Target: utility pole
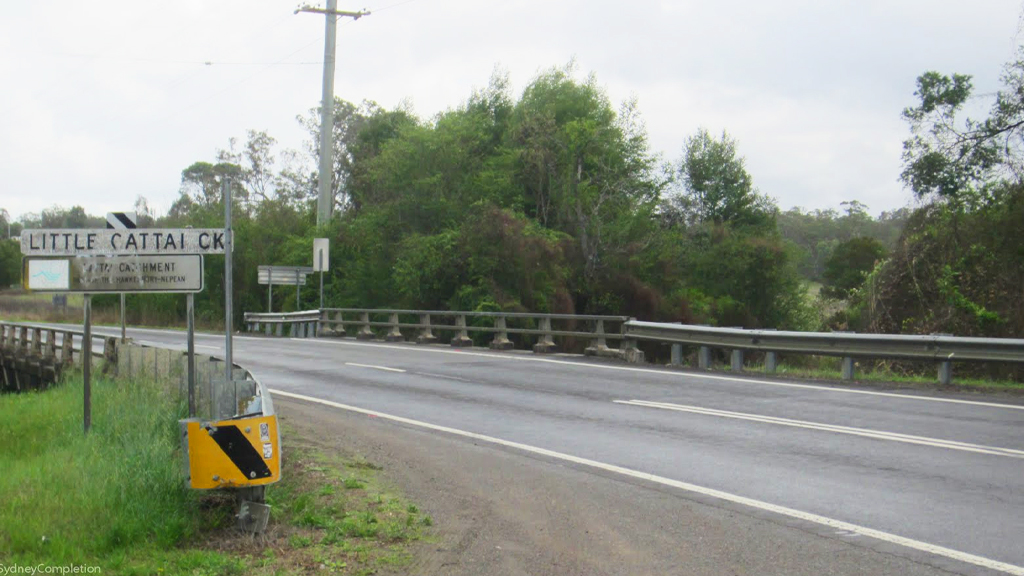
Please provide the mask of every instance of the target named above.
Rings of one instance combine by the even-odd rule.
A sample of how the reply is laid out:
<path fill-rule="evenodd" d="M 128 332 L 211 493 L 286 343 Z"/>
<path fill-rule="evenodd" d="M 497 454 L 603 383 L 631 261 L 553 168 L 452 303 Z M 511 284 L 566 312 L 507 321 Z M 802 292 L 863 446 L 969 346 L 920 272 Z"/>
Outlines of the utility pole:
<path fill-rule="evenodd" d="M 330 220 L 333 210 L 334 200 L 332 192 L 333 159 L 334 79 L 336 52 L 336 40 L 337 18 L 342 17 L 350 17 L 356 20 L 371 13 L 367 11 L 354 12 L 337 10 L 337 0 L 327 0 L 327 6 L 324 10 L 306 5 L 296 9 L 294 13 L 304 12 L 324 14 L 326 23 L 321 115 L 320 140 L 319 189 L 316 226 L 324 225 Z"/>

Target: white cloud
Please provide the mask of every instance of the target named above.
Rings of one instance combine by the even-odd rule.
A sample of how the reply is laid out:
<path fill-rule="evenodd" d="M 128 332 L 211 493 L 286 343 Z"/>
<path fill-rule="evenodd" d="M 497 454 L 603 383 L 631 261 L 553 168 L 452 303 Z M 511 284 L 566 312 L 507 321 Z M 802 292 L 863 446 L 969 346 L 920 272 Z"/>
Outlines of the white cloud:
<path fill-rule="evenodd" d="M 339 26 L 336 95 L 354 101 L 371 99 L 391 108 L 408 98 L 424 118 L 463 102 L 475 87 L 484 87 L 496 64 L 506 68 L 519 91 L 540 71 L 576 58 L 583 73 L 594 71 L 614 101 L 637 95 L 655 149 L 669 159 L 677 158 L 685 138 L 700 126 L 734 135 L 758 186 L 784 206 L 832 207 L 855 197 L 880 212 L 910 201 L 898 182 L 901 142 L 907 133 L 898 113 L 913 100 L 914 77 L 928 69 L 975 74 L 978 93 L 995 91 L 1001 64 L 1014 55 L 1019 9 L 1018 0 L 993 0 L 983 3 L 914 0 L 813 2 L 809 0 L 640 1 L 631 3 L 521 0 L 499 2 L 417 0 L 380 11 L 396 0 L 365 0 L 372 16 Z M 87 3 L 60 1 L 11 5 L 0 23 L 0 108 L 6 112 L 0 127 L 0 206 L 17 214 L 57 204 L 82 204 L 91 213 L 130 207 L 139 193 L 164 210 L 176 198 L 181 169 L 198 159 L 206 159 L 250 128 L 268 130 L 283 147 L 299 149 L 306 135 L 293 119 L 319 103 L 321 69 L 322 51 L 323 18 L 312 14 L 292 15 L 293 0 L 188 1 L 158 4 L 106 0 Z"/>

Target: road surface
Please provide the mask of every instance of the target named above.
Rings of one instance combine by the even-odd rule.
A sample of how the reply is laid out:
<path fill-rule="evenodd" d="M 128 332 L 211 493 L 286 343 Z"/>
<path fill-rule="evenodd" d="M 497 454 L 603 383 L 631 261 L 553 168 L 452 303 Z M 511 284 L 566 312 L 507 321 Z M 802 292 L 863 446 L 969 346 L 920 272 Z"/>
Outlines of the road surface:
<path fill-rule="evenodd" d="M 692 573 L 867 574 L 896 573 L 1024 574 L 1024 405 L 1015 398 L 858 388 L 664 369 L 568 356 L 363 342 L 347 339 L 297 339 L 238 336 L 234 341 L 234 357 L 274 391 L 288 417 L 290 411 L 337 428 L 401 462 L 447 481 L 454 493 L 436 485 L 434 493 L 456 518 L 460 493 L 484 499 L 510 534 L 533 534 L 518 541 L 518 561 L 460 572 L 451 562 L 435 573 L 523 573 Z M 185 348 L 183 332 L 129 330 L 137 342 Z M 197 351 L 212 355 L 223 349 L 223 336 L 197 335 Z M 393 450 L 371 438 L 388 438 Z M 96 333 L 120 333 L 98 327 Z"/>

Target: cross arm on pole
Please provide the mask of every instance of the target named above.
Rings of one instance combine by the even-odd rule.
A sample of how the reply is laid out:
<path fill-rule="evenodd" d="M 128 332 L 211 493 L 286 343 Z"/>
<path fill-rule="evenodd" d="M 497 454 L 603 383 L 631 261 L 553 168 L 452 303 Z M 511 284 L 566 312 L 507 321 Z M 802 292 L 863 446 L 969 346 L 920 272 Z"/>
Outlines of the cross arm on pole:
<path fill-rule="evenodd" d="M 371 11 L 361 11 L 355 12 L 349 11 L 331 10 L 305 5 L 295 9 L 294 13 L 297 14 L 301 12 L 316 13 L 328 15 L 333 15 L 341 17 L 350 17 L 356 20 L 363 16 L 370 15 Z"/>

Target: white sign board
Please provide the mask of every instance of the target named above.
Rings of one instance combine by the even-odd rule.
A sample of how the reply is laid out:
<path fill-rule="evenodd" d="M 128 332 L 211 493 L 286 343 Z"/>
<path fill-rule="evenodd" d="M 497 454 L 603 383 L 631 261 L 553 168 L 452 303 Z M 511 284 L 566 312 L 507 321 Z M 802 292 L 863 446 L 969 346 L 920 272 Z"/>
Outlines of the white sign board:
<path fill-rule="evenodd" d="M 67 291 L 70 287 L 70 262 L 66 259 L 58 260 L 29 260 L 26 273 L 27 288 L 31 290 L 46 290 Z"/>
<path fill-rule="evenodd" d="M 314 238 L 313 263 L 313 271 L 318 272 L 325 272 L 329 271 L 329 238 Z M 322 270 L 321 267 L 321 261 L 322 263 Z"/>
<path fill-rule="evenodd" d="M 288 285 L 295 286 L 297 281 L 299 285 L 306 285 L 306 276 L 313 272 L 312 268 L 308 267 L 268 266 L 258 266 L 258 284 L 263 285 L 271 284 L 276 285 Z"/>
<path fill-rule="evenodd" d="M 190 229 L 48 229 L 24 230 L 20 238 L 22 255 L 29 256 L 137 255 L 146 254 L 225 254 L 225 233 L 223 229 Z"/>
<path fill-rule="evenodd" d="M 203 290 L 203 260 L 201 255 L 140 255 L 136 256 L 109 256 L 26 258 L 25 286 L 28 290 L 91 293 L 114 292 L 198 292 Z"/>

